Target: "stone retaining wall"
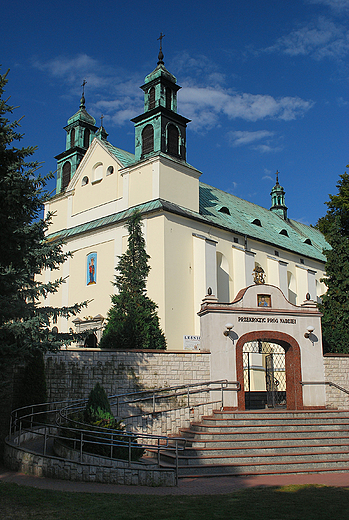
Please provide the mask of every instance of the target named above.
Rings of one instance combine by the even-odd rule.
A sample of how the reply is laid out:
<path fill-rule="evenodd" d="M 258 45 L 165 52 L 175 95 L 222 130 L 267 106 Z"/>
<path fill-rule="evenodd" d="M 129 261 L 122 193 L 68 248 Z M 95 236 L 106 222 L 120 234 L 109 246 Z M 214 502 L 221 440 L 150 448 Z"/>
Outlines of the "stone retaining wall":
<path fill-rule="evenodd" d="M 133 350 L 129 351 L 69 348 L 53 354 L 49 352 L 45 357 L 45 363 L 48 397 L 51 402 L 67 399 L 75 399 L 86 398 L 93 387 L 98 382 L 103 386 L 108 395 L 114 395 L 119 393 L 173 386 L 210 380 L 210 353 L 198 352 L 139 351 Z"/>
<path fill-rule="evenodd" d="M 324 358 L 324 365 L 325 381 L 332 382 L 344 388 L 349 391 L 349 354 L 325 354 Z M 349 409 L 349 395 L 334 387 L 326 386 L 326 405 L 328 408 L 343 409 Z"/>
<path fill-rule="evenodd" d="M 43 477 L 75 481 L 108 483 L 109 484 L 156 486 L 175 486 L 175 470 L 167 470 L 159 468 L 155 465 L 144 465 L 132 462 L 129 467 L 126 462 L 85 454 L 82 462 L 69 460 L 70 450 L 62 450 L 61 456 L 46 455 L 40 454 L 26 448 L 25 443 L 35 437 L 35 433 L 27 432 L 20 437 L 20 446 L 17 445 L 17 438 L 5 441 L 4 462 L 7 468 L 27 474 Z"/>

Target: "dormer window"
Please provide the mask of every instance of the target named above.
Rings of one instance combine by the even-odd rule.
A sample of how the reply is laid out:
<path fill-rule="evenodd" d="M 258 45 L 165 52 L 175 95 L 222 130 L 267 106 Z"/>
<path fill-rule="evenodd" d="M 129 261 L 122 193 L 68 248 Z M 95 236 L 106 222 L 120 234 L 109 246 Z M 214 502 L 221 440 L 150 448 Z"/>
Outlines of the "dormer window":
<path fill-rule="evenodd" d="M 261 221 L 260 220 L 256 218 L 256 219 L 253 220 L 252 223 L 253 224 L 257 226 L 262 227 Z"/>
<path fill-rule="evenodd" d="M 228 208 L 224 206 L 222 207 L 218 210 L 218 211 L 225 214 L 230 215 L 230 211 L 229 208 Z"/>
<path fill-rule="evenodd" d="M 285 229 L 283 229 L 278 233 L 284 236 L 288 236 L 287 237 L 289 236 L 287 230 Z"/>
<path fill-rule="evenodd" d="M 312 245 L 312 243 L 310 239 L 308 238 L 304 240 L 304 244 L 305 243 L 309 245 Z"/>

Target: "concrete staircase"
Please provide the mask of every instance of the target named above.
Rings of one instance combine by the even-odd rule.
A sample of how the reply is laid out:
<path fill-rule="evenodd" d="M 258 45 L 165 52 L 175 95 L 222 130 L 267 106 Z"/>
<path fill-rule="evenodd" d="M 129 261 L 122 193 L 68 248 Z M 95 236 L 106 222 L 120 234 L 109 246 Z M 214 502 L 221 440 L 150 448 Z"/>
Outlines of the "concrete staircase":
<path fill-rule="evenodd" d="M 179 434 L 186 439 L 186 449 L 179 452 L 179 477 L 199 477 L 237 475 L 255 475 L 324 472 L 338 472 L 349 471 L 349 411 L 272 411 L 268 410 L 239 412 L 238 411 L 214 411 L 212 416 L 203 417 L 200 423 L 192 423 L 189 429 L 182 429 Z M 172 467 L 175 463 L 174 452 L 164 450 L 161 454 L 161 466 Z"/>

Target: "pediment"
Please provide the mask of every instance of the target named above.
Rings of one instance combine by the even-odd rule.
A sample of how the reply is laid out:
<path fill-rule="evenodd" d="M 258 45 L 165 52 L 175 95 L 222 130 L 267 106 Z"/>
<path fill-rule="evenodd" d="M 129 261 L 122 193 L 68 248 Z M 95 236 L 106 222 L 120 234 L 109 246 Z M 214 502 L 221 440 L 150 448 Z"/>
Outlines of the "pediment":
<path fill-rule="evenodd" d="M 118 158 L 110 152 L 110 151 L 99 138 L 94 138 L 91 144 L 79 165 L 67 188 L 66 192 L 73 191 L 79 185 L 83 184 L 84 177 L 88 177 L 88 182 L 94 182 L 99 179 L 93 178 L 93 174 L 98 164 L 102 163 L 106 171 L 109 166 L 113 166 L 116 171 L 117 171 L 125 167 Z"/>

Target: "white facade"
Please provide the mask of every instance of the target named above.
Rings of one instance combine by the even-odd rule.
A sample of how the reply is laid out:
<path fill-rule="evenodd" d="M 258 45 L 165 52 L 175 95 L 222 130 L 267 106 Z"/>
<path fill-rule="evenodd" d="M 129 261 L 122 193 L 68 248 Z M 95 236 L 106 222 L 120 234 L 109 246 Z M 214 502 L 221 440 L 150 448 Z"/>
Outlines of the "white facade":
<path fill-rule="evenodd" d="M 74 254 L 58 271 L 44 273 L 47 282 L 62 276 L 66 281 L 58 293 L 49 297 L 49 305 L 61 306 L 89 300 L 88 309 L 82 311 L 80 318 L 89 321 L 97 315 L 106 316 L 111 304 L 110 295 L 116 290 L 112 284 L 119 256 L 127 249 L 126 220 L 136 207 L 142 213 L 144 234 L 151 267 L 147 285 L 148 295 L 158 306 L 158 312 L 169 350 L 183 350 L 183 336 L 200 334 L 200 320 L 197 313 L 209 287 L 220 302 L 231 302 L 241 289 L 253 283 L 253 271 L 256 266 L 263 267 L 267 283 L 277 286 L 291 303 L 299 305 L 308 293 L 315 302 L 326 289 L 320 280 L 324 275 L 324 257 L 321 251 L 326 244 L 322 235 L 317 230 L 288 219 L 277 207 L 267 210 L 199 182 L 200 172 L 188 164 L 183 157 L 185 119 L 173 111 L 161 109 L 160 113 L 181 123 L 181 155 L 174 156 L 164 152 L 162 148 L 136 160 L 134 155 L 114 147 L 108 141 L 103 126 L 96 134 L 66 188 L 62 188 L 61 177 L 57 183 L 58 192 L 46 205 L 46 211 L 54 214 L 49 238 L 62 237 L 65 242 L 65 250 Z M 73 326 L 73 322 L 60 319 L 58 326 L 62 332 Z M 66 128 L 76 124 L 85 124 L 77 113 Z M 59 155 L 62 172 L 66 154 L 73 154 L 73 149 Z M 88 272 L 94 255 L 93 273 L 89 283 Z M 137 139 L 135 148 L 142 146 Z M 280 188 L 278 181 L 273 190 Z M 151 81 L 163 81 L 157 77 Z M 88 118 L 85 110 L 82 117 Z"/>

